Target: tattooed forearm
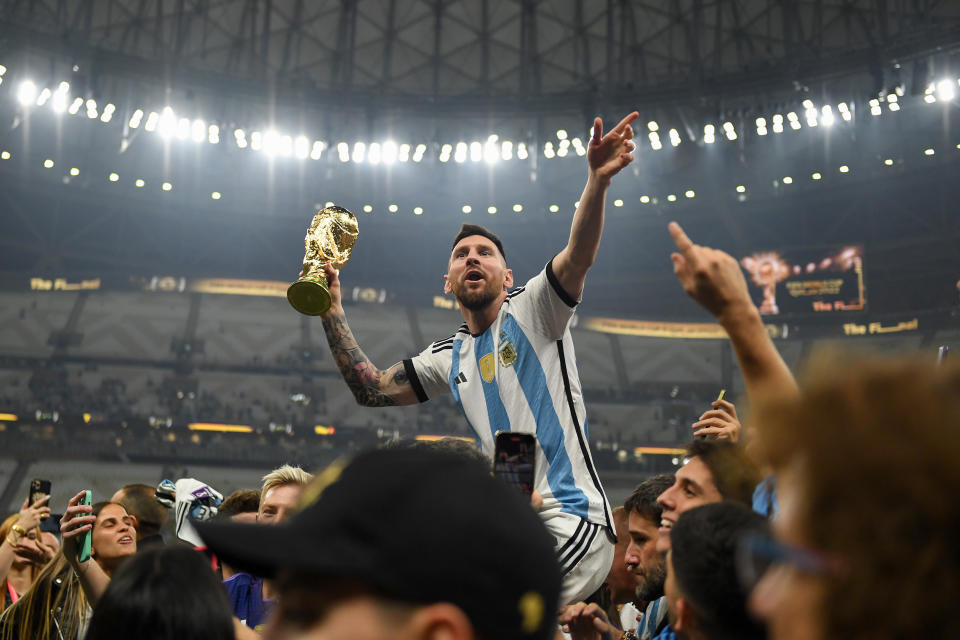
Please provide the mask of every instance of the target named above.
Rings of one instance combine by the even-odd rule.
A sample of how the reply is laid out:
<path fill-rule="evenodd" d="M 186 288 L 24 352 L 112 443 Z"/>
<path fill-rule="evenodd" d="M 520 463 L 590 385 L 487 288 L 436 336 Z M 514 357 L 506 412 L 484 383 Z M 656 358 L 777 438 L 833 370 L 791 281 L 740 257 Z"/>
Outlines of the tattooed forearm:
<path fill-rule="evenodd" d="M 371 407 L 391 406 L 397 404 L 395 400 L 381 391 L 383 375 L 363 352 L 357 344 L 344 316 L 327 316 L 322 319 L 324 330 L 335 361 L 340 372 L 354 396 L 358 404 Z"/>

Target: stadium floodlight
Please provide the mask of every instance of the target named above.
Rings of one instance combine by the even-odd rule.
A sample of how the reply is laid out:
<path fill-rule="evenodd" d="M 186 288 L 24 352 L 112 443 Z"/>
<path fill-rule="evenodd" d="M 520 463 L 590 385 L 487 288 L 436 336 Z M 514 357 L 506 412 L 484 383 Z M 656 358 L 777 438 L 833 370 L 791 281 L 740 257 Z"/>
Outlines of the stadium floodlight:
<path fill-rule="evenodd" d="M 132 129 L 138 129 L 142 121 L 144 114 L 143 110 L 138 108 L 134 112 L 128 122 L 128 127 Z"/>
<path fill-rule="evenodd" d="M 472 207 L 469 205 L 463 205 L 462 207 L 462 211 L 464 214 L 468 214 L 472 212 Z"/>
<path fill-rule="evenodd" d="M 199 143 L 204 141 L 207 137 L 206 124 L 203 120 L 198 119 L 193 121 L 191 128 L 191 137 L 194 142 Z"/>
<path fill-rule="evenodd" d="M 189 138 L 191 134 L 191 121 L 185 117 L 180 117 L 177 124 L 176 135 L 179 140 L 185 140 Z"/>
<path fill-rule="evenodd" d="M 263 134 L 259 131 L 252 131 L 250 135 L 250 146 L 252 150 L 256 151 L 260 151 L 263 147 Z"/>
<path fill-rule="evenodd" d="M 725 135 L 729 141 L 735 141 L 738 137 L 734 126 L 732 122 L 728 121 L 723 123 L 723 128 Z"/>
<path fill-rule="evenodd" d="M 778 134 L 784 131 L 783 123 L 784 119 L 782 114 L 774 114 L 773 119 L 773 124 L 772 128 L 774 133 Z"/>
<path fill-rule="evenodd" d="M 713 144 L 715 141 L 715 126 L 712 124 L 706 124 L 704 127 L 704 136 L 703 140 L 705 144 Z"/>
<path fill-rule="evenodd" d="M 681 138 L 677 130 L 673 128 L 671 128 L 668 133 L 670 142 L 673 147 L 677 147 L 681 142 Z"/>
<path fill-rule="evenodd" d="M 399 151 L 395 142 L 393 141 L 388 141 L 380 144 L 380 151 L 381 161 L 387 164 L 390 164 L 396 162 Z"/>
<path fill-rule="evenodd" d="M 667 196 L 667 200 L 670 202 L 674 202 L 677 200 L 677 196 L 674 194 L 670 194 Z"/>
<path fill-rule="evenodd" d="M 7 69 L 4 65 L 0 64 L 0 77 L 1 77 L 6 73 Z"/>
<path fill-rule="evenodd" d="M 310 149 L 309 145 L 310 145 L 309 141 L 304 135 L 300 135 L 293 141 L 294 155 L 299 159 L 306 159 L 309 155 Z"/>
<path fill-rule="evenodd" d="M 648 130 L 651 132 L 656 132 L 659 130 L 659 126 L 657 122 L 652 120 L 648 122 Z"/>
<path fill-rule="evenodd" d="M 3 150 L 0 154 L 0 159 L 5 160 L 6 160 L 10 159 L 11 155 L 9 151 Z"/>
<path fill-rule="evenodd" d="M 421 143 L 416 146 L 413 156 L 413 161 L 417 163 L 421 162 L 423 159 L 427 148 L 426 144 Z"/>
<path fill-rule="evenodd" d="M 578 156 L 586 156 L 586 149 L 583 142 L 580 138 L 573 138 L 573 145 L 574 149 Z"/>
<path fill-rule="evenodd" d="M 310 154 L 310 158 L 314 160 L 319 160 L 322 156 L 323 151 L 326 149 L 326 145 L 323 141 L 317 140 L 313 142 Z"/>
<path fill-rule="evenodd" d="M 216 191 L 215 191 L 211 193 L 211 198 L 214 200 L 220 200 L 222 196 L 220 192 Z"/>
<path fill-rule="evenodd" d="M 51 107 L 55 113 L 63 113 L 67 107 L 67 98 L 69 94 L 69 83 L 65 82 L 61 82 L 58 87 L 57 91 L 53 93 Z"/>
<path fill-rule="evenodd" d="M 111 172 L 108 176 L 108 180 L 111 182 L 115 182 L 119 181 L 119 175 L 115 172 Z"/>
<path fill-rule="evenodd" d="M 293 138 L 288 135 L 282 135 L 279 140 L 279 151 L 282 156 L 291 156 L 293 153 Z"/>
<path fill-rule="evenodd" d="M 76 97 L 68 109 L 68 113 L 71 115 L 77 114 L 84 101 L 82 97 Z"/>
<path fill-rule="evenodd" d="M 815 109 L 814 103 L 810 99 L 806 99 L 802 101 L 802 107 L 806 110 Z"/>
<path fill-rule="evenodd" d="M 208 125 L 208 142 L 211 144 L 219 144 L 220 140 L 219 131 L 219 126 L 215 124 Z"/>
<path fill-rule="evenodd" d="M 466 142 L 460 141 L 455 145 L 454 160 L 458 163 L 462 163 L 466 161 L 467 157 L 468 150 L 468 146 Z"/>
<path fill-rule="evenodd" d="M 145 123 L 144 127 L 146 131 L 151 132 L 156 130 L 160 120 L 160 115 L 156 112 L 150 112 Z"/>
<path fill-rule="evenodd" d="M 381 147 L 380 143 L 376 142 L 372 142 L 369 147 L 367 158 L 368 162 L 372 165 L 376 165 L 380 163 L 381 159 Z"/>
<path fill-rule="evenodd" d="M 497 212 L 497 207 L 495 206 L 489 206 L 487 210 L 489 214 L 496 214 Z"/>
<path fill-rule="evenodd" d="M 884 164 L 887 166 L 892 166 L 894 163 L 893 159 L 889 158 L 888 158 L 884 160 Z"/>
<path fill-rule="evenodd" d="M 954 84 L 950 79 L 942 79 L 936 85 L 936 94 L 938 99 L 942 101 L 949 101 L 953 100 L 956 94 Z"/>
<path fill-rule="evenodd" d="M 876 116 L 880 116 L 882 112 L 879 102 L 879 100 L 875 98 L 870 100 L 869 103 L 871 115 Z"/>
<path fill-rule="evenodd" d="M 37 88 L 32 80 L 25 80 L 20 83 L 17 92 L 17 98 L 21 105 L 27 106 L 33 103 L 37 96 Z"/>
<path fill-rule="evenodd" d="M 850 170 L 848 165 L 841 165 L 839 168 L 839 172 L 842 173 L 848 173 Z"/>
<path fill-rule="evenodd" d="M 496 163 L 500 158 L 498 139 L 497 134 L 491 134 L 488 138 L 483 147 L 483 160 L 488 163 Z M 565 138 L 563 142 L 568 142 Z"/>
<path fill-rule="evenodd" d="M 168 138 L 172 137 L 176 131 L 176 117 L 171 107 L 166 106 L 161 112 L 157 126 L 157 132 L 162 136 L 160 137 Z"/>
<path fill-rule="evenodd" d="M 79 175 L 79 169 L 76 167 L 72 167 L 69 172 L 71 176 L 75 176 L 74 177 Z"/>
<path fill-rule="evenodd" d="M 87 100 L 85 104 L 86 108 L 87 116 L 90 119 L 96 119 L 98 116 L 98 106 L 96 100 L 91 98 Z"/>
<path fill-rule="evenodd" d="M 648 134 L 650 145 L 653 150 L 658 150 L 662 148 L 662 144 L 660 140 L 659 134 L 655 131 L 650 131 Z"/>
<path fill-rule="evenodd" d="M 438 160 L 445 163 L 448 162 L 451 156 L 452 151 L 453 147 L 449 144 L 442 144 Z"/>
<path fill-rule="evenodd" d="M 393 162 L 394 148 L 396 149 L 396 159 L 403 163 L 409 162 L 411 145 L 407 143 L 403 143 L 398 146 L 393 141 L 387 141 L 384 145 L 384 161 L 388 163 Z"/>
<path fill-rule="evenodd" d="M 693 190 L 689 190 L 685 191 L 685 197 L 689 199 L 691 199 L 695 197 L 695 191 Z"/>
<path fill-rule="evenodd" d="M 238 148 L 243 149 L 248 148 L 248 143 L 246 138 L 245 133 L 242 129 L 236 129 L 234 133 L 235 139 L 236 144 Z"/>
<path fill-rule="evenodd" d="M 362 163 L 364 160 L 366 152 L 366 143 L 357 141 L 359 142 L 354 143 L 351 158 L 354 163 Z"/>
<path fill-rule="evenodd" d="M 935 150 L 932 148 L 926 148 L 923 153 L 927 156 L 931 156 L 935 155 Z"/>
<path fill-rule="evenodd" d="M 419 206 L 418 206 L 413 209 L 413 214 L 418 216 L 423 214 L 423 208 Z"/>
<path fill-rule="evenodd" d="M 809 108 L 805 110 L 805 117 L 807 126 L 813 128 L 818 126 L 818 111 L 814 108 Z"/>
<path fill-rule="evenodd" d="M 101 114 L 100 119 L 103 123 L 109 123 L 112 119 L 114 113 L 116 109 L 115 105 L 112 103 L 108 103 Z"/>
<path fill-rule="evenodd" d="M 555 204 L 551 204 L 548 208 L 548 210 L 552 213 L 557 213 L 559 210 L 559 206 Z"/>
<path fill-rule="evenodd" d="M 555 155 L 554 149 L 553 145 L 551 141 L 546 141 L 544 148 L 544 156 L 549 159 L 552 159 Z"/>
<path fill-rule="evenodd" d="M 624 205 L 624 201 L 621 199 L 615 199 L 613 203 L 615 207 L 621 207 Z"/>
<path fill-rule="evenodd" d="M 168 192 L 172 190 L 172 184 L 169 182 L 163 182 L 161 186 L 162 190 L 166 192 Z"/>
<path fill-rule="evenodd" d="M 373 209 L 372 205 L 369 204 L 363 205 L 362 210 L 366 213 L 370 213 L 374 210 Z"/>
<path fill-rule="evenodd" d="M 557 157 L 566 157 L 569 152 L 569 144 L 561 144 L 557 152 Z M 567 142 L 565 139 L 563 142 Z"/>
<path fill-rule="evenodd" d="M 835 120 L 831 105 L 824 105 L 821 110 L 821 121 L 824 126 L 828 127 L 832 126 Z"/>
<path fill-rule="evenodd" d="M 500 151 L 502 160 L 507 161 L 511 160 L 513 157 L 513 141 L 506 140 L 501 143 Z"/>
<path fill-rule="evenodd" d="M 350 158 L 349 151 L 349 147 L 348 143 L 344 142 L 340 142 L 337 146 L 339 160 L 343 163 L 349 162 Z"/>
<path fill-rule="evenodd" d="M 758 117 L 755 121 L 757 133 L 758 135 L 763 136 L 767 135 L 767 120 L 763 117 Z"/>
<path fill-rule="evenodd" d="M 513 211 L 517 213 L 521 213 L 523 210 L 523 205 L 518 203 L 513 205 Z"/>
<path fill-rule="evenodd" d="M 145 181 L 142 179 L 140 179 L 139 178 L 135 181 L 135 185 L 137 188 L 141 188 L 145 186 Z"/>
<path fill-rule="evenodd" d="M 472 141 L 469 146 L 470 158 L 472 162 L 480 162 L 483 158 L 483 145 L 478 141 Z"/>
<path fill-rule="evenodd" d="M 648 204 L 650 201 L 650 197 L 646 195 L 642 195 L 640 198 L 640 202 L 643 204 Z"/>
<path fill-rule="evenodd" d="M 792 184 L 793 180 L 791 176 L 785 176 L 782 180 L 783 184 L 789 185 Z"/>
<path fill-rule="evenodd" d="M 37 106 L 43 106 L 50 98 L 52 94 L 49 88 L 45 87 L 40 93 L 37 98 L 36 103 Z"/>
<path fill-rule="evenodd" d="M 556 133 L 556 137 L 560 140 L 566 140 L 568 137 L 568 133 L 567 131 L 563 129 L 559 129 Z"/>
<path fill-rule="evenodd" d="M 746 192 L 746 188 L 745 185 L 738 185 L 736 188 L 736 192 L 742 194 Z"/>
<path fill-rule="evenodd" d="M 53 160 L 48 158 L 48 159 L 44 159 L 43 166 L 48 169 L 52 168 L 56 165 L 55 164 Z"/>
<path fill-rule="evenodd" d="M 272 157 L 279 153 L 280 142 L 278 133 L 275 130 L 269 129 L 262 133 L 262 150 L 267 156 Z M 253 149 L 257 149 L 256 144 Z"/>
<path fill-rule="evenodd" d="M 811 174 L 811 179 L 816 181 L 822 179 L 822 174 L 819 172 L 815 172 Z M 786 182 L 786 180 L 785 179 L 785 183 L 789 184 L 792 180 L 792 178 L 790 182 Z"/>
<path fill-rule="evenodd" d="M 517 158 L 520 160 L 524 160 L 528 158 L 528 151 L 525 142 L 519 142 L 517 149 Z"/>

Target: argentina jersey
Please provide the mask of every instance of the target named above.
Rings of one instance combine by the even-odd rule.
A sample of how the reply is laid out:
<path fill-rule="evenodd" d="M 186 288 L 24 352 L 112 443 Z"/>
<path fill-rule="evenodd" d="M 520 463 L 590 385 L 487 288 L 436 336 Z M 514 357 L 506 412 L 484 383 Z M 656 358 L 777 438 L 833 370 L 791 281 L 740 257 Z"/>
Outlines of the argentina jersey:
<path fill-rule="evenodd" d="M 536 434 L 537 450 L 535 487 L 544 500 L 543 513 L 560 510 L 606 528 L 613 538 L 612 515 L 589 452 L 587 420 L 569 325 L 577 303 L 560 287 L 549 262 L 543 271 L 507 295 L 495 322 L 480 335 L 472 335 L 465 323 L 450 337 L 433 343 L 415 357 L 404 361 L 405 369 L 420 402 L 442 393 L 452 393 L 484 453 L 493 458 L 495 432 L 503 430 Z"/>

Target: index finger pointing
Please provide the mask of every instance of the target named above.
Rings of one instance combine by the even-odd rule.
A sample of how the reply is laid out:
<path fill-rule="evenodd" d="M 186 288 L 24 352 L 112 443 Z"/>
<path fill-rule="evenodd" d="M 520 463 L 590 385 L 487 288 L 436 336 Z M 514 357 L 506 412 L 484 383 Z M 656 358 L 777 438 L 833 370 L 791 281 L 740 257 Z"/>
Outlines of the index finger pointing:
<path fill-rule="evenodd" d="M 639 118 L 639 112 L 634 111 L 623 118 L 615 127 L 612 132 L 617 133 L 622 133 L 627 126 L 631 123 Z"/>
<path fill-rule="evenodd" d="M 694 244 L 686 234 L 680 225 L 675 222 L 669 222 L 668 229 L 678 249 L 685 258 L 690 258 Z"/>

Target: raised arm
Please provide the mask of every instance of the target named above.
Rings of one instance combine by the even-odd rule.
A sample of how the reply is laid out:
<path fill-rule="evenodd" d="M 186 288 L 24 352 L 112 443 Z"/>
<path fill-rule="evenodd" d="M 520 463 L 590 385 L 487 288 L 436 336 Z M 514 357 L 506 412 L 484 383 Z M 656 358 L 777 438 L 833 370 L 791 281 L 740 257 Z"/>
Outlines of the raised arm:
<path fill-rule="evenodd" d="M 92 530 L 97 518 L 92 515 L 92 506 L 79 504 L 85 492 L 81 491 L 70 500 L 61 520 L 62 552 L 77 575 L 87 600 L 91 607 L 95 607 L 111 580 L 95 560 L 89 559 L 82 563 L 78 561 L 79 542 L 82 534 Z"/>
<path fill-rule="evenodd" d="M 564 290 L 574 299 L 578 299 L 582 291 L 587 271 L 594 261 L 599 247 L 603 226 L 605 197 L 612 178 L 633 160 L 634 143 L 631 123 L 639 117 L 635 111 L 626 117 L 606 135 L 602 135 L 602 122 L 600 118 L 595 119 L 587 154 L 589 171 L 588 180 L 573 219 L 570 236 L 567 246 L 552 261 L 553 271 Z"/>
<path fill-rule="evenodd" d="M 763 394 L 789 394 L 798 392 L 795 379 L 774 345 L 751 298 L 740 265 L 733 257 L 723 251 L 694 244 L 677 222 L 670 222 L 669 230 L 678 250 L 671 255 L 675 274 L 686 292 L 697 302 L 714 315 L 728 335 L 742 371 L 748 396 L 752 400 Z"/>
<path fill-rule="evenodd" d="M 0 583 L 4 582 L 14 562 L 17 549 L 21 545 L 21 541 L 28 536 L 29 531 L 38 527 L 43 518 L 50 516 L 50 509 L 47 505 L 50 496 L 44 496 L 31 505 L 25 500 L 19 512 L 17 520 L 11 528 L 6 538 L 0 541 Z"/>
<path fill-rule="evenodd" d="M 338 273 L 330 264 L 324 266 L 331 296 L 331 307 L 322 317 L 322 323 L 334 359 L 341 374 L 359 405 L 373 407 L 416 404 L 418 400 L 402 362 L 398 363 L 385 370 L 378 369 L 360 349 L 347 323 L 342 305 L 341 290 Z"/>

